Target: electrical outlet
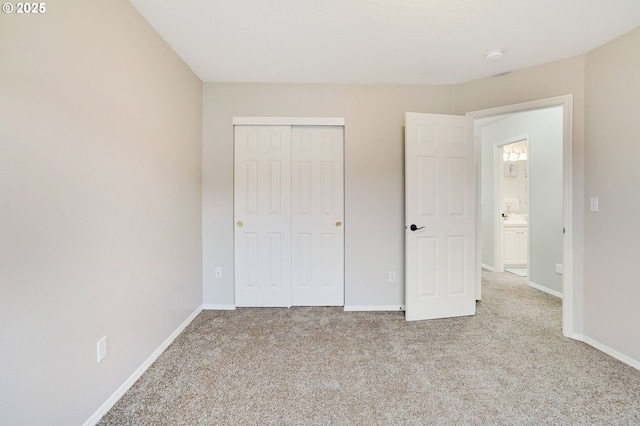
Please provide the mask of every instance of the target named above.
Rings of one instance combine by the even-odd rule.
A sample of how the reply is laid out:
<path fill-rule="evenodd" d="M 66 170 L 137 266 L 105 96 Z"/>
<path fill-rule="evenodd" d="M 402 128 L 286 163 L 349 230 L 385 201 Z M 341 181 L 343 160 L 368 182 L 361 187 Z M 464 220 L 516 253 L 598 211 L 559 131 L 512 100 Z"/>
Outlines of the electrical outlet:
<path fill-rule="evenodd" d="M 101 362 L 108 354 L 107 338 L 105 335 L 104 337 L 100 339 L 97 343 L 97 362 Z"/>
<path fill-rule="evenodd" d="M 564 270 L 563 269 L 563 264 L 560 264 L 556 263 L 555 266 L 555 272 L 559 274 L 563 274 Z"/>
<path fill-rule="evenodd" d="M 396 272 L 394 271 L 389 271 L 388 277 L 388 281 L 391 282 L 395 282 L 396 280 Z"/>
<path fill-rule="evenodd" d="M 215 278 L 222 278 L 222 268 L 218 266 L 218 267 L 215 268 Z"/>

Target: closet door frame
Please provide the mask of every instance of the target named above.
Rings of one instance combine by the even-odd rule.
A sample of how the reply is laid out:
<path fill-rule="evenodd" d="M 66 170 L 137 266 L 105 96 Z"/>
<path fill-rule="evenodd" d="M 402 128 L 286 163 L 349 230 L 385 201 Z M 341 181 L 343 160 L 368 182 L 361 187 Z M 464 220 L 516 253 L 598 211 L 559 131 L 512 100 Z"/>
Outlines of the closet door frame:
<path fill-rule="evenodd" d="M 303 126 L 345 126 L 345 119 L 341 117 L 233 117 L 233 125 L 261 126 L 264 125 Z"/>

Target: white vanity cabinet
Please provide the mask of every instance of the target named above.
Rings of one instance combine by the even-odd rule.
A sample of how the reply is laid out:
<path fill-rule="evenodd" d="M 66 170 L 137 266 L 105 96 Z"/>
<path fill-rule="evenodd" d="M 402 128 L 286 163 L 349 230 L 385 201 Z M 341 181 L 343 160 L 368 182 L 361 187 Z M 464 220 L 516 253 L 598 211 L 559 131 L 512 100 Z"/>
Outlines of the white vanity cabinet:
<path fill-rule="evenodd" d="M 503 248 L 504 266 L 506 267 L 521 266 L 527 266 L 527 225 L 505 223 L 503 229 Z"/>

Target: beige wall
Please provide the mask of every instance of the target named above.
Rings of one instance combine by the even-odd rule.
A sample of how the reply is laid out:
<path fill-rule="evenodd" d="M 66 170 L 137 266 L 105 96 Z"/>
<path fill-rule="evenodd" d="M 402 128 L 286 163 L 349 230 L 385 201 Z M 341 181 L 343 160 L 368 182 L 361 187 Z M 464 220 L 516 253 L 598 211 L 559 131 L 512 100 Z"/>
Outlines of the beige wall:
<path fill-rule="evenodd" d="M 201 271 L 201 152 L 202 84 L 126 0 L 100 1 L 67 0 L 48 3 L 45 15 L 0 15 L 0 425 L 77 424 L 85 422 L 202 302 Z M 110 354 L 100 363 L 96 363 L 96 341 L 107 334 Z"/>
<path fill-rule="evenodd" d="M 454 86 L 454 113 L 459 114 L 491 108 L 565 95 L 573 95 L 573 239 L 574 243 L 573 294 L 574 303 L 573 320 L 574 333 L 579 334 L 583 332 L 583 287 L 584 202 L 584 114 L 585 96 L 584 83 L 585 61 L 584 55 L 571 58 L 513 72 L 505 75 L 478 80 Z"/>
<path fill-rule="evenodd" d="M 585 198 L 599 197 L 600 211 L 596 213 L 588 212 L 585 218 L 585 293 L 584 297 L 585 335 L 640 362 L 640 333 L 637 325 L 640 324 L 640 287 L 636 268 L 640 251 L 640 199 L 639 195 L 640 173 L 637 162 L 640 157 L 640 140 L 638 123 L 640 115 L 640 27 L 586 55 L 586 93 Z"/>
<path fill-rule="evenodd" d="M 232 116 L 328 116 L 345 117 L 345 304 L 349 306 L 398 306 L 404 304 L 404 162 L 403 135 L 404 113 L 408 111 L 443 113 L 451 113 L 451 87 L 426 86 L 306 85 L 281 84 L 205 84 L 204 95 L 203 152 L 203 207 L 204 303 L 211 305 L 234 305 L 233 260 L 233 140 Z M 223 267 L 223 279 L 214 278 L 214 266 Z M 387 282 L 390 269 L 397 272 L 396 283 Z"/>

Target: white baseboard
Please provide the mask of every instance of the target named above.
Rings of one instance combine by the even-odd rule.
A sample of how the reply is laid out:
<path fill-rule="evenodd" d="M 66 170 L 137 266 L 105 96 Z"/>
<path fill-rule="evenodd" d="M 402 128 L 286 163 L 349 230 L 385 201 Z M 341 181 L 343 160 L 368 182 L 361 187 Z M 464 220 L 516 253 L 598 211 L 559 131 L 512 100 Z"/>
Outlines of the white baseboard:
<path fill-rule="evenodd" d="M 405 311 L 405 305 L 344 305 L 344 311 Z"/>
<path fill-rule="evenodd" d="M 116 391 L 84 424 L 84 426 L 95 426 L 101 419 L 143 374 L 162 353 L 175 339 L 193 320 L 203 309 L 202 304 L 159 346 L 145 361 Z"/>
<path fill-rule="evenodd" d="M 528 281 L 528 285 L 536 289 L 559 298 L 562 299 L 563 297 L 562 293 L 556 291 L 530 281 Z"/>
<path fill-rule="evenodd" d="M 207 304 L 203 305 L 203 310 L 235 310 L 237 306 L 233 305 L 212 304 Z"/>
<path fill-rule="evenodd" d="M 572 337 L 589 345 L 599 350 L 624 363 L 640 371 L 640 361 L 636 360 L 617 351 L 597 341 L 596 340 L 580 334 L 574 334 Z"/>
<path fill-rule="evenodd" d="M 495 271 L 493 267 L 485 264 L 483 263 L 482 262 L 481 267 L 482 269 L 486 269 L 490 271 Z"/>

